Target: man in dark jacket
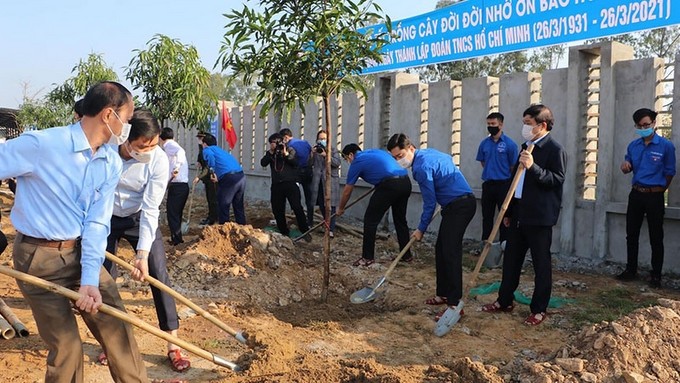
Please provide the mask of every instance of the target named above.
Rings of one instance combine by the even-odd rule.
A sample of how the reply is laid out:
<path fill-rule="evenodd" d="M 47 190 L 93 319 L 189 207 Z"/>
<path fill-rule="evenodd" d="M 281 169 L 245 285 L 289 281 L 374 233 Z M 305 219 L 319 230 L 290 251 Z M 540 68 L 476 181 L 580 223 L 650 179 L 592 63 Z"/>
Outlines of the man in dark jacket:
<path fill-rule="evenodd" d="M 539 104 L 530 107 L 524 111 L 522 135 L 527 142 L 523 145 L 518 161 L 526 170 L 517 187 L 513 199 L 504 219 L 504 223 L 508 229 L 508 237 L 503 264 L 503 274 L 497 302 L 482 306 L 482 312 L 510 312 L 514 307 L 514 292 L 518 286 L 526 251 L 530 248 L 535 274 L 535 287 L 530 306 L 531 314 L 525 319 L 524 323 L 531 326 L 540 324 L 547 317 L 546 313 L 551 293 L 552 277 L 550 246 L 552 242 L 552 228 L 557 222 L 559 216 L 567 157 L 563 148 L 549 134 L 553 127 L 554 119 L 549 108 Z M 533 153 L 526 150 L 528 144 L 533 144 Z"/>
<path fill-rule="evenodd" d="M 283 137 L 278 133 L 273 133 L 268 139 L 271 148 L 265 153 L 260 162 L 263 167 L 269 166 L 271 170 L 271 200 L 272 210 L 280 233 L 287 236 L 290 234 L 285 215 L 285 203 L 287 199 L 296 217 L 298 227 L 303 233 L 309 230 L 306 217 L 301 202 L 300 192 L 297 185 L 298 177 L 298 165 L 294 149 L 289 147 L 283 143 Z M 311 236 L 308 234 L 303 237 L 307 242 L 311 242 Z"/>

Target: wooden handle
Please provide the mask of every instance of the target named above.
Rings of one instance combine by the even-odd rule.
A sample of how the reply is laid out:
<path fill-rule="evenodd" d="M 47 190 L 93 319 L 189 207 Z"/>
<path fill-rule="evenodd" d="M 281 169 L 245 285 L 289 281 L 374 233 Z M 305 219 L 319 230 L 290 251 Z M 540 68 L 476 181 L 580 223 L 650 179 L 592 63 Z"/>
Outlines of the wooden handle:
<path fill-rule="evenodd" d="M 493 240 L 498 232 L 503 220 L 505 214 L 513 197 L 519 182 L 526 169 L 520 162 L 518 165 L 518 169 L 513 179 L 507 194 L 495 221 L 491 232 L 485 243 L 483 250 L 472 274 L 466 286 L 466 290 L 462 297 L 465 298 L 474 284 L 484 261 L 490 250 Z M 532 153 L 535 145 L 531 144 L 526 149 L 527 153 Z"/>
<path fill-rule="evenodd" d="M 135 326 L 149 333 L 176 345 L 202 358 L 222 366 L 230 368 L 235 371 L 241 370 L 237 365 L 177 337 L 171 335 L 153 326 L 130 314 L 105 304 L 102 304 L 99 311 Z M 21 281 L 34 285 L 65 297 L 76 302 L 82 296 L 77 292 L 37 277 L 0 265 L 0 273 L 7 275 Z"/>
<path fill-rule="evenodd" d="M 241 332 L 238 332 L 214 316 L 209 311 L 205 310 L 190 300 L 168 286 L 156 279 L 150 276 L 146 276 L 145 279 L 149 284 L 167 293 L 199 314 L 209 321 L 236 338 L 240 342 L 247 345 L 247 335 Z M 118 257 L 106 251 L 106 258 L 131 272 L 136 269 L 136 268 Z"/>

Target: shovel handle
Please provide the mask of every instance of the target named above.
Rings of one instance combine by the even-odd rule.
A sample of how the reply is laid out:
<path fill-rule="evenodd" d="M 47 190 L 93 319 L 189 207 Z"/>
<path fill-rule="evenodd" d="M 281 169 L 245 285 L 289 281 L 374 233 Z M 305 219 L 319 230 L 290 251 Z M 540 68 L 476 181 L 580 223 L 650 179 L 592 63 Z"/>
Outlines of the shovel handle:
<path fill-rule="evenodd" d="M 345 209 L 349 208 L 370 194 L 375 190 L 375 186 L 366 192 L 350 203 L 346 205 Z M 303 238 L 303 237 L 319 227 L 325 223 L 325 220 L 324 220 L 315 225 L 302 234 L 300 236 L 293 239 L 293 242 L 296 242 Z M 336 216 L 338 214 L 336 213 L 335 213 L 330 216 L 329 220 Z"/>
<path fill-rule="evenodd" d="M 222 366 L 227 367 L 235 371 L 241 371 L 239 366 L 217 355 L 213 354 L 177 337 L 169 334 L 128 313 L 103 303 L 99 311 L 135 326 L 149 333 L 176 345 L 204 359 Z M 71 300 L 76 301 L 81 297 L 79 293 L 56 284 L 34 276 L 0 265 L 0 273 L 63 296 Z"/>
<path fill-rule="evenodd" d="M 196 312 L 203 317 L 214 324 L 218 327 L 231 335 L 243 344 L 247 344 L 247 335 L 241 332 L 238 332 L 214 316 L 209 311 L 205 310 L 184 296 L 158 280 L 150 276 L 146 276 L 144 279 L 150 284 L 167 293 Z M 136 268 L 120 258 L 106 251 L 106 258 L 129 271 L 133 271 Z"/>
<path fill-rule="evenodd" d="M 482 265 L 490 250 L 492 245 L 492 242 L 498 232 L 503 220 L 505 214 L 513 197 L 521 177 L 527 169 L 520 163 L 517 171 L 513 179 L 493 226 L 491 233 L 485 242 L 484 247 L 473 272 L 466 286 L 466 290 L 462 297 L 468 296 L 470 290 L 476 281 L 478 275 Z M 535 145 L 529 144 L 526 150 L 528 153 L 532 153 Z"/>

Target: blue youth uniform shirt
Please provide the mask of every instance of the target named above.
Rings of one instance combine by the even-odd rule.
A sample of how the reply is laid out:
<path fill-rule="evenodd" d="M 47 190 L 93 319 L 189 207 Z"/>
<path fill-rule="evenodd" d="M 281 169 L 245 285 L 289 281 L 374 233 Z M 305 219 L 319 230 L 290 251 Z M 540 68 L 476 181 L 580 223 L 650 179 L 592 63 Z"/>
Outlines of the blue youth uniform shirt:
<path fill-rule="evenodd" d="M 482 180 L 486 181 L 491 180 L 506 180 L 511 178 L 512 168 L 516 165 L 518 158 L 518 147 L 516 143 L 502 132 L 500 138 L 496 143 L 490 135 L 482 141 L 479 146 L 476 159 L 477 161 L 484 162 L 484 166 L 482 174 Z"/>
<path fill-rule="evenodd" d="M 384 179 L 389 177 L 408 176 L 408 171 L 400 166 L 397 162 L 387 151 L 379 149 L 370 149 L 357 152 L 353 161 L 350 165 L 347 176 L 347 185 L 353 185 L 357 182 L 359 177 L 368 183 L 375 186 Z"/>
<path fill-rule="evenodd" d="M 625 158 L 625 160 L 632 164 L 633 173 L 632 184 L 637 184 L 648 187 L 655 186 L 666 187 L 666 176 L 674 176 L 676 172 L 675 162 L 676 164 L 675 148 L 671 141 L 654 133 L 654 136 L 649 144 L 645 146 L 643 138 L 636 139 L 629 144 Z"/>
<path fill-rule="evenodd" d="M 415 153 L 412 165 L 413 178 L 418 182 L 423 200 L 423 210 L 418 228 L 421 232 L 425 232 L 432 218 L 437 203 L 443 207 L 447 205 L 455 199 L 464 195 L 472 193 L 471 189 L 465 178 L 453 161 L 453 156 L 438 151 L 434 149 L 417 149 Z"/>
<path fill-rule="evenodd" d="M 224 150 L 217 146 L 213 145 L 214 146 L 209 146 L 203 149 L 203 155 L 208 166 L 213 168 L 218 179 L 228 173 L 238 172 L 242 171 L 242 167 L 233 156 Z"/>
<path fill-rule="evenodd" d="M 299 139 L 293 138 L 288 142 L 288 146 L 295 150 L 295 155 L 298 161 L 298 167 L 303 168 L 307 166 L 310 155 L 312 150 L 311 146 L 307 141 Z"/>

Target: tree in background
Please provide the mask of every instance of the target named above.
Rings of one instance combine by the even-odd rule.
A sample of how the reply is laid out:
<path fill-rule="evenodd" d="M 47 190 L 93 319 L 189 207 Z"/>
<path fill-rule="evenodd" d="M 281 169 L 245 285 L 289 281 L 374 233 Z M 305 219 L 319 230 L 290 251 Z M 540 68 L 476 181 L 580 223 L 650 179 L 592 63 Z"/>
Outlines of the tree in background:
<path fill-rule="evenodd" d="M 71 71 L 76 74 L 48 93 L 47 99 L 56 103 L 61 103 L 72 107 L 75 101 L 83 97 L 89 88 L 100 81 L 118 81 L 118 76 L 114 70 L 106 65 L 102 54 L 90 53 L 85 61 L 81 59 L 77 65 Z"/>
<path fill-rule="evenodd" d="M 258 88 L 250 84 L 246 84 L 241 77 L 228 76 L 220 73 L 213 73 L 210 77 L 210 88 L 212 93 L 214 93 L 219 100 L 224 100 L 233 101 L 237 105 L 252 105 L 258 92 Z"/>
<path fill-rule="evenodd" d="M 330 100 L 344 90 L 360 91 L 366 94 L 363 82 L 357 75 L 373 60 L 381 62 L 380 50 L 387 43 L 386 34 L 361 33 L 357 30 L 375 20 L 384 21 L 390 31 L 391 24 L 389 18 L 382 15 L 382 9 L 370 0 L 259 0 L 259 12 L 244 5 L 241 11 L 236 10 L 224 15 L 227 19 L 226 30 L 218 61 L 223 70 L 229 70 L 234 78 L 242 78 L 245 83 L 257 82 L 260 91 L 255 98 L 255 104 L 262 102 L 261 117 L 271 110 L 289 118 L 292 111 L 297 107 L 304 113 L 306 102 L 317 97 L 322 97 L 327 137 L 334 137 L 330 120 Z M 327 300 L 330 271 L 330 236 L 327 228 L 324 238 L 324 274 L 321 300 Z M 326 221 L 330 219 L 331 165 L 331 155 L 326 157 L 326 176 L 325 193 Z"/>
<path fill-rule="evenodd" d="M 551 47 L 534 49 L 530 55 L 525 51 L 520 51 L 469 59 L 465 59 L 447 63 L 429 65 L 425 67 L 408 70 L 410 72 L 419 74 L 422 81 L 431 82 L 445 80 L 461 80 L 468 77 L 498 76 L 509 73 L 524 72 L 528 71 L 539 72 L 557 67 L 559 61 L 564 55 L 566 50 L 564 45 L 556 45 Z M 440 9 L 458 3 L 464 0 L 438 0 L 435 9 Z"/>
<path fill-rule="evenodd" d="M 210 118 L 216 114 L 216 99 L 210 88 L 210 72 L 202 66 L 196 48 L 191 45 L 185 45 L 178 41 L 157 33 L 152 39 L 148 41 L 146 50 L 132 50 L 136 54 L 130 62 L 125 76 L 131 81 L 134 90 L 141 89 L 144 95 L 144 105 L 151 110 L 163 125 L 170 119 L 179 121 L 183 127 L 197 127 L 205 129 Z"/>
<path fill-rule="evenodd" d="M 26 128 L 33 128 L 42 129 L 69 124 L 73 121 L 73 106 L 76 101 L 84 96 L 88 89 L 96 83 L 103 81 L 117 81 L 118 77 L 114 70 L 106 65 L 102 54 L 90 53 L 86 60 L 81 59 L 77 65 L 73 67 L 72 72 L 73 76 L 65 80 L 63 84 L 57 86 L 42 98 L 32 97 L 25 95 L 17 115 L 20 125 Z"/>

